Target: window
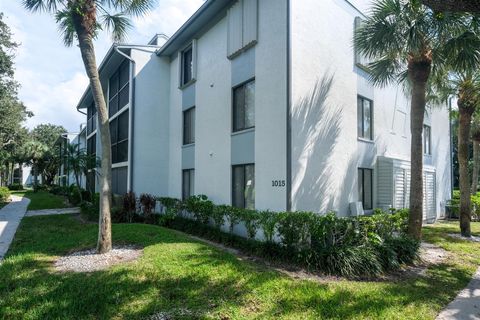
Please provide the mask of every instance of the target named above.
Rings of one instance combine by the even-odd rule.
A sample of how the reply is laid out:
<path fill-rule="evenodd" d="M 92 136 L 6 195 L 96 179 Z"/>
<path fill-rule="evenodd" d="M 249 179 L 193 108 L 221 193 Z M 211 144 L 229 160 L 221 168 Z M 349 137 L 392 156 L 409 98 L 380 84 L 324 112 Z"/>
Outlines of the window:
<path fill-rule="evenodd" d="M 363 208 L 365 210 L 373 210 L 373 170 L 369 169 L 359 168 L 358 171 L 358 182 L 359 180 L 358 187 L 359 201 L 362 202 Z"/>
<path fill-rule="evenodd" d="M 183 143 L 184 145 L 191 144 L 195 142 L 195 107 L 193 107 L 183 112 Z"/>
<path fill-rule="evenodd" d="M 127 110 L 114 119 L 110 121 L 111 146 L 112 154 L 112 163 L 116 163 L 128 161 L 128 146 L 129 124 L 129 114 Z"/>
<path fill-rule="evenodd" d="M 257 43 L 258 33 L 258 0 L 238 0 L 228 11 L 228 41 L 227 45 L 228 49 L 227 57 L 232 58 L 244 50 L 249 48 Z"/>
<path fill-rule="evenodd" d="M 358 49 L 356 47 L 355 50 L 354 57 L 355 61 L 354 62 L 356 66 L 357 66 L 364 69 L 368 66 L 369 62 L 366 56 L 360 53 Z M 354 24 L 354 32 L 358 32 L 357 31 L 362 25 L 363 21 L 361 17 L 355 17 Z"/>
<path fill-rule="evenodd" d="M 364 139 L 373 140 L 373 102 L 370 100 L 360 96 L 357 96 L 357 104 L 358 126 L 358 137 Z"/>
<path fill-rule="evenodd" d="M 423 128 L 423 145 L 424 153 L 425 155 L 429 155 L 433 154 L 431 152 L 431 127 L 427 125 L 424 125 Z"/>
<path fill-rule="evenodd" d="M 255 209 L 255 173 L 254 164 L 248 164 L 246 165 L 236 165 L 232 167 L 232 205 L 236 207 L 250 209 Z"/>
<path fill-rule="evenodd" d="M 255 81 L 253 80 L 233 89 L 233 132 L 244 130 L 255 126 Z"/>
<path fill-rule="evenodd" d="M 125 60 L 120 66 L 119 68 L 109 80 L 109 117 L 112 117 L 114 115 L 129 103 L 129 79 L 130 75 L 129 68 L 129 62 Z"/>
<path fill-rule="evenodd" d="M 189 83 L 193 80 L 193 44 L 186 49 L 181 53 L 181 86 L 185 85 Z"/>
<path fill-rule="evenodd" d="M 123 195 L 127 193 L 127 177 L 128 173 L 127 166 L 123 166 L 125 167 L 112 168 L 112 192 L 115 194 L 119 195 Z"/>
<path fill-rule="evenodd" d="M 95 192 L 95 171 L 93 168 L 89 170 L 88 171 L 86 178 L 86 186 L 87 190 L 91 192 Z M 95 134 L 87 140 L 87 155 L 92 156 L 92 160 L 96 158 L 96 134 Z M 93 162 L 91 165 L 94 166 Z M 91 161 L 95 161 L 97 160 L 93 160 Z"/>
<path fill-rule="evenodd" d="M 195 170 L 193 169 L 182 170 L 182 199 L 185 200 L 194 195 L 194 174 Z"/>
<path fill-rule="evenodd" d="M 87 109 L 87 134 L 89 134 L 95 131 L 96 129 L 96 119 L 97 111 L 94 103 L 92 103 Z"/>

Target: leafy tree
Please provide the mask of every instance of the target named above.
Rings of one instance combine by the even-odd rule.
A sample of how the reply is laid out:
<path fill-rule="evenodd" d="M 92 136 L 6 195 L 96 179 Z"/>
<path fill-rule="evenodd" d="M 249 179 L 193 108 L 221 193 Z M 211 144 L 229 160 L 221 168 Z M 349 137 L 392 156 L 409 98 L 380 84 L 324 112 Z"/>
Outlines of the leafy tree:
<path fill-rule="evenodd" d="M 38 171 L 42 176 L 42 182 L 47 185 L 51 185 L 57 173 L 62 162 L 60 155 L 58 142 L 62 135 L 66 134 L 67 130 L 62 126 L 51 124 L 40 124 L 33 129 L 31 133 L 32 139 L 42 144 L 46 147 L 44 153 L 41 158 L 37 160 L 37 167 Z"/>
<path fill-rule="evenodd" d="M 34 182 L 33 185 L 35 190 L 37 190 L 38 185 L 39 163 L 40 160 L 48 150 L 47 146 L 41 142 L 33 140 L 30 140 L 25 144 L 24 149 L 25 158 L 29 159 L 29 162 L 32 166 Z"/>
<path fill-rule="evenodd" d="M 451 39 L 457 37 L 464 32 L 464 21 L 462 17 L 457 15 L 436 14 L 417 0 L 381 0 L 374 3 L 371 11 L 355 34 L 354 39 L 355 46 L 358 51 L 371 61 L 368 65 L 372 82 L 376 85 L 382 86 L 392 83 L 405 83 L 411 95 L 410 117 L 411 143 L 411 172 L 409 234 L 417 239 L 421 238 L 423 199 L 423 145 L 422 138 L 427 92 L 432 71 L 444 64 L 444 58 L 445 44 Z M 450 50 L 458 49 L 451 45 Z"/>
<path fill-rule="evenodd" d="M 63 35 L 63 40 L 66 46 L 71 46 L 77 40 L 87 75 L 90 80 L 90 86 L 97 111 L 99 126 L 99 133 L 102 147 L 100 185 L 100 210 L 99 233 L 97 248 L 98 252 L 103 253 L 111 250 L 112 246 L 111 235 L 111 219 L 110 215 L 111 203 L 111 145 L 108 113 L 97 67 L 93 41 L 99 31 L 105 28 L 112 32 L 114 41 L 118 41 L 124 38 L 131 24 L 128 16 L 140 16 L 146 13 L 154 5 L 154 0 L 23 0 L 24 7 L 33 12 L 48 12 L 54 15 L 56 20 Z"/>
<path fill-rule="evenodd" d="M 31 117 L 33 114 L 27 110 L 24 104 L 19 101 L 17 95 L 18 84 L 14 81 L 14 55 L 18 44 L 13 41 L 10 29 L 3 20 L 3 14 L 0 12 L 0 174 L 3 178 L 0 184 L 7 184 L 11 179 L 14 165 L 19 155 L 19 151 L 26 135 L 26 129 L 22 126 L 27 117 Z"/>

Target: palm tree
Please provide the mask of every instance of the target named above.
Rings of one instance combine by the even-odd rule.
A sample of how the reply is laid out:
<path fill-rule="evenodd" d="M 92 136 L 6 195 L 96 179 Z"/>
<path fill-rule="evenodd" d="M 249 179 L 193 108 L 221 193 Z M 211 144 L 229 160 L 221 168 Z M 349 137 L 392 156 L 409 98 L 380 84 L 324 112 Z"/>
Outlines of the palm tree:
<path fill-rule="evenodd" d="M 66 159 L 67 171 L 72 172 L 75 178 L 75 182 L 78 188 L 80 200 L 82 200 L 81 186 L 80 181 L 80 176 L 84 171 L 85 166 L 86 168 L 87 162 L 87 154 L 85 149 L 80 149 L 79 144 L 67 144 L 66 149 L 66 153 L 65 155 Z"/>
<path fill-rule="evenodd" d="M 471 193 L 475 195 L 478 191 L 478 184 L 480 168 L 480 121 L 478 112 L 479 110 L 477 109 L 474 115 L 471 128 L 471 136 L 473 148 L 473 167 L 472 176 Z"/>
<path fill-rule="evenodd" d="M 66 46 L 71 46 L 77 40 L 87 75 L 90 81 L 90 86 L 98 116 L 100 139 L 102 144 L 100 186 L 100 206 L 99 233 L 97 245 L 97 252 L 102 253 L 110 251 L 112 247 L 111 232 L 111 219 L 110 215 L 111 203 L 111 147 L 108 112 L 97 67 L 93 41 L 100 30 L 106 29 L 111 31 L 114 41 L 119 41 L 125 37 L 127 31 L 131 25 L 129 17 L 134 16 L 141 16 L 151 9 L 154 4 L 154 0 L 23 0 L 24 7 L 33 12 L 48 12 L 55 16 L 56 21 L 63 35 L 63 40 Z"/>
<path fill-rule="evenodd" d="M 410 117 L 411 143 L 411 164 L 410 211 L 408 229 L 409 234 L 416 239 L 421 239 L 423 199 L 423 146 L 422 137 L 428 85 L 432 71 L 444 62 L 443 56 L 444 44 L 463 29 L 463 19 L 457 15 L 436 14 L 430 9 L 417 0 L 380 0 L 374 4 L 369 14 L 355 33 L 354 38 L 355 48 L 371 62 L 367 65 L 372 83 L 379 86 L 384 86 L 391 83 L 405 83 L 411 95 Z"/>
<path fill-rule="evenodd" d="M 472 182 L 470 180 L 468 164 L 469 160 L 469 146 L 471 136 L 474 144 L 474 150 L 478 149 L 475 144 L 479 137 L 475 130 L 471 133 L 472 122 L 472 118 L 475 112 L 479 111 L 480 103 L 480 73 L 473 67 L 469 70 L 458 71 L 453 69 L 456 66 L 450 65 L 451 70 L 448 75 L 443 77 L 443 82 L 435 81 L 441 96 L 445 98 L 449 96 L 456 95 L 457 101 L 459 122 L 458 131 L 458 153 L 460 200 L 460 224 L 461 234 L 466 237 L 471 237 L 471 231 L 470 225 L 471 219 L 471 192 L 475 191 L 478 180 L 478 169 L 473 171 Z M 473 60 L 477 60 L 480 56 L 480 52 L 472 53 Z M 480 49 L 480 36 L 476 41 Z M 463 54 L 462 64 L 468 56 Z M 475 179 L 475 171 L 477 171 L 477 176 Z"/>
<path fill-rule="evenodd" d="M 36 192 L 38 185 L 38 179 L 39 169 L 38 171 L 39 162 L 42 158 L 47 151 L 48 153 L 48 147 L 44 144 L 38 141 L 32 140 L 26 143 L 24 147 L 25 158 L 29 160 L 29 161 L 32 166 L 33 173 L 33 177 L 34 181 L 33 182 L 34 192 Z"/>

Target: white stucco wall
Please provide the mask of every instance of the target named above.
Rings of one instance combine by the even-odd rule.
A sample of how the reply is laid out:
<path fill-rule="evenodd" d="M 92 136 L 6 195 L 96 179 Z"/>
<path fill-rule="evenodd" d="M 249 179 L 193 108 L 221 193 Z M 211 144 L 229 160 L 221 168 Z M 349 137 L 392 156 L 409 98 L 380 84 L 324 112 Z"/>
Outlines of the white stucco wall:
<path fill-rule="evenodd" d="M 132 184 L 132 188 L 137 194 L 146 193 L 158 195 L 168 195 L 169 164 L 168 152 L 169 148 L 169 125 L 170 79 L 169 75 L 170 67 L 168 59 L 158 57 L 156 54 L 138 50 L 131 50 L 131 56 L 135 61 L 134 82 L 133 131 Z"/>
<path fill-rule="evenodd" d="M 358 200 L 358 189 L 357 171 L 358 167 L 375 169 L 377 155 L 410 160 L 409 101 L 401 88 L 393 85 L 387 88 L 375 88 L 368 82 L 366 73 L 354 65 L 354 52 L 352 43 L 355 17 L 361 13 L 344 0 L 329 0 L 323 1 L 305 0 L 300 2 L 291 0 L 292 38 L 292 142 L 293 146 L 292 159 L 292 210 L 311 210 L 317 212 L 336 211 L 341 215 L 349 215 L 348 204 Z M 433 110 L 432 119 L 433 164 L 437 171 L 437 206 L 448 197 L 450 181 L 448 123 L 448 112 L 445 108 Z M 374 142 L 366 142 L 357 138 L 357 93 L 374 101 Z M 364 9 L 368 7 L 370 1 L 356 0 L 358 7 Z M 377 200 L 374 193 L 374 205 Z"/>
<path fill-rule="evenodd" d="M 259 4 L 259 27 L 258 42 L 253 49 L 255 53 L 255 157 L 256 208 L 263 209 L 286 210 L 286 188 L 271 188 L 271 181 L 275 179 L 285 179 L 286 171 L 286 87 L 287 83 L 286 44 L 286 0 L 261 0 Z M 195 194 L 205 194 L 217 203 L 231 204 L 231 151 L 232 87 L 231 62 L 227 57 L 227 22 L 225 16 L 197 39 L 197 76 L 194 84 L 196 95 L 195 105 L 196 109 L 195 156 Z M 169 195 L 177 197 L 181 197 L 182 121 L 182 93 L 178 86 L 178 58 L 173 54 L 170 71 L 170 154 Z"/>

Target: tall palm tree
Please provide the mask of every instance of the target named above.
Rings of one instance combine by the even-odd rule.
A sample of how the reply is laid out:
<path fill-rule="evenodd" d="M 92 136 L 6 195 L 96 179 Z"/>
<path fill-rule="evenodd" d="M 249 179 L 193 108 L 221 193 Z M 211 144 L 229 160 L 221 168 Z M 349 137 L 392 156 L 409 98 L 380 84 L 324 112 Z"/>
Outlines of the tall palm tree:
<path fill-rule="evenodd" d="M 33 174 L 33 182 L 34 192 L 36 192 L 38 185 L 38 176 L 39 172 L 38 168 L 40 160 L 44 155 L 49 150 L 47 146 L 39 141 L 31 140 L 26 143 L 24 147 L 24 151 L 25 157 L 32 166 Z"/>
<path fill-rule="evenodd" d="M 111 232 L 111 219 L 110 215 L 111 203 L 111 147 L 108 112 L 98 72 L 93 42 L 98 32 L 104 29 L 111 31 L 114 41 L 119 41 L 125 37 L 127 31 L 131 25 L 129 17 L 134 16 L 141 16 L 150 10 L 154 4 L 155 0 L 23 0 L 24 7 L 33 12 L 48 12 L 55 16 L 56 21 L 63 35 L 63 40 L 66 46 L 71 46 L 77 40 L 87 75 L 90 81 L 90 86 L 98 116 L 100 139 L 102 144 L 100 186 L 100 207 L 99 230 L 97 246 L 97 252 L 102 253 L 112 250 Z"/>
<path fill-rule="evenodd" d="M 479 110 L 477 109 L 472 121 L 471 132 L 471 136 L 473 148 L 473 165 L 472 176 L 471 193 L 475 195 L 478 191 L 478 187 L 480 167 L 480 116 L 478 113 Z"/>
<path fill-rule="evenodd" d="M 370 61 L 368 67 L 372 81 L 375 85 L 382 86 L 393 83 L 406 83 L 411 95 L 410 117 L 411 143 L 411 164 L 410 211 L 408 230 L 409 234 L 417 239 L 421 238 L 423 199 L 423 146 L 422 137 L 428 84 L 432 71 L 444 62 L 443 54 L 445 42 L 463 31 L 463 20 L 457 15 L 436 14 L 418 0 L 378 0 L 372 7 L 370 12 L 354 35 L 354 42 L 356 50 Z"/>

